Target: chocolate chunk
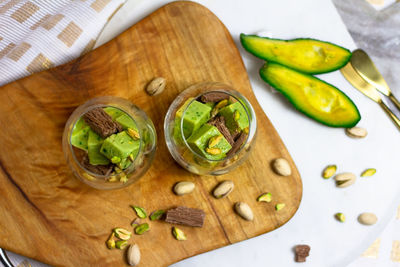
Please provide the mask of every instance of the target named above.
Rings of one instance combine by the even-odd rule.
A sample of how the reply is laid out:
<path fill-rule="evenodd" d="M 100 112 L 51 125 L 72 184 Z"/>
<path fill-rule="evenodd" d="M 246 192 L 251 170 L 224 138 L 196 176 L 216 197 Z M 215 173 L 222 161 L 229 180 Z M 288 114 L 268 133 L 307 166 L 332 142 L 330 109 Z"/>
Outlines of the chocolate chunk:
<path fill-rule="evenodd" d="M 226 127 L 225 122 L 225 118 L 222 116 L 218 116 L 213 118 L 208 122 L 208 123 L 216 127 L 221 133 L 229 143 L 232 147 L 234 143 L 234 140 L 228 128 Z"/>
<path fill-rule="evenodd" d="M 100 135 L 102 138 L 106 138 L 111 135 L 115 133 L 119 132 L 123 130 L 121 125 L 118 123 L 113 121 L 111 116 L 106 113 L 102 108 L 96 108 L 87 112 L 83 117 L 85 121 L 90 127 L 93 131 Z"/>
<path fill-rule="evenodd" d="M 194 227 L 202 227 L 204 222 L 205 214 L 203 210 L 190 208 L 182 206 L 172 209 L 168 210 L 166 214 L 166 218 L 165 221 L 169 223 L 186 225 Z"/>
<path fill-rule="evenodd" d="M 295 257 L 295 261 L 298 262 L 304 262 L 306 261 L 306 257 L 310 256 L 309 255 L 310 250 L 310 246 L 306 245 L 298 245 L 296 246 L 295 247 L 295 253 L 296 253 Z"/>
<path fill-rule="evenodd" d="M 87 153 L 86 156 L 84 156 L 81 162 L 84 168 L 96 174 L 100 175 L 109 176 L 111 173 L 113 169 L 113 165 L 112 164 L 106 165 L 93 165 L 89 163 L 89 159 Z"/>
<path fill-rule="evenodd" d="M 247 136 L 247 134 L 243 132 L 241 132 L 239 136 L 238 136 L 231 149 L 230 149 L 226 155 L 228 157 L 236 153 L 241 147 L 246 140 Z"/>
<path fill-rule="evenodd" d="M 210 93 L 206 93 L 201 96 L 200 99 L 203 103 L 212 102 L 218 102 L 225 99 L 229 99 L 229 95 L 225 93 L 221 92 L 208 92 Z"/>
<path fill-rule="evenodd" d="M 239 136 L 240 138 L 241 132 L 242 131 L 236 130 L 235 131 L 233 134 L 231 134 L 234 141 L 238 140 Z"/>

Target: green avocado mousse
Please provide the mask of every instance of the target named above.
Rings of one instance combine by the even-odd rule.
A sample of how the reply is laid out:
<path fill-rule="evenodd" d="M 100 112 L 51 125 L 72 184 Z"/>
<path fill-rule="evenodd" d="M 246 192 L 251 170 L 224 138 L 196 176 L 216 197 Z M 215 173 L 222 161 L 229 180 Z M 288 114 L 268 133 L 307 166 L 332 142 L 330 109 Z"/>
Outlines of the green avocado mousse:
<path fill-rule="evenodd" d="M 101 97 L 90 100 L 75 110 L 69 119 L 65 127 L 63 138 L 64 153 L 74 174 L 84 182 L 96 188 L 103 189 L 110 189 L 119 188 L 131 183 L 144 174 L 149 167 L 153 159 L 156 145 L 156 136 L 154 125 L 144 112 L 127 100 L 116 97 Z"/>
<path fill-rule="evenodd" d="M 164 123 L 165 136 L 168 148 L 174 159 L 183 167 L 192 173 L 218 175 L 228 172 L 242 163 L 248 155 L 251 145 L 255 138 L 256 126 L 256 119 L 253 108 L 247 99 L 237 91 L 227 85 L 220 83 L 203 83 L 191 86 L 180 94 L 171 105 L 166 116 Z"/>

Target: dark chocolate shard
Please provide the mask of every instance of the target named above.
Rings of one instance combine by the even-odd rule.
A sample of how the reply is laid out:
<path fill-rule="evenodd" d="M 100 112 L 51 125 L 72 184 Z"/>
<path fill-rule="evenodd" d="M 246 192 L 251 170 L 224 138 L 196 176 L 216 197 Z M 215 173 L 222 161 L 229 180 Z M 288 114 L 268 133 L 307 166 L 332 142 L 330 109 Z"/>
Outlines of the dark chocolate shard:
<path fill-rule="evenodd" d="M 109 176 L 111 173 L 113 169 L 113 165 L 112 164 L 104 165 L 93 165 L 89 163 L 89 159 L 87 153 L 86 156 L 84 156 L 81 162 L 81 163 L 85 169 L 99 175 Z"/>
<path fill-rule="evenodd" d="M 232 147 L 225 156 L 229 157 L 237 152 L 241 147 L 246 140 L 247 138 L 247 134 L 243 132 L 242 131 L 234 143 Z"/>
<path fill-rule="evenodd" d="M 225 93 L 221 92 L 208 92 L 210 93 L 206 93 L 201 96 L 200 99 L 203 103 L 211 102 L 215 103 L 225 99 L 229 99 L 229 95 Z"/>
<path fill-rule="evenodd" d="M 121 125 L 118 123 L 113 121 L 111 116 L 106 113 L 102 108 L 95 108 L 85 113 L 83 117 L 85 121 L 90 127 L 93 131 L 100 135 L 102 138 L 106 138 L 111 135 L 115 133 L 119 132 L 123 130 Z"/>
<path fill-rule="evenodd" d="M 173 209 L 171 209 L 166 212 L 166 216 L 165 221 L 169 223 L 187 225 L 187 226 L 198 227 L 202 227 L 204 223 L 205 215 L 204 211 L 199 209 L 190 208 L 182 206 Z"/>
<path fill-rule="evenodd" d="M 306 245 L 299 245 L 295 246 L 295 261 L 298 262 L 304 262 L 306 261 L 306 257 L 310 256 L 309 255 L 310 250 L 310 246 Z"/>
<path fill-rule="evenodd" d="M 225 118 L 222 116 L 219 116 L 212 118 L 208 123 L 216 127 L 221 133 L 229 143 L 232 147 L 233 146 L 235 142 L 228 128 L 226 127 L 225 122 Z"/>
<path fill-rule="evenodd" d="M 236 130 L 235 130 L 233 134 L 231 132 L 232 137 L 234 141 L 238 140 L 239 136 L 240 138 L 241 132 L 242 131 Z"/>

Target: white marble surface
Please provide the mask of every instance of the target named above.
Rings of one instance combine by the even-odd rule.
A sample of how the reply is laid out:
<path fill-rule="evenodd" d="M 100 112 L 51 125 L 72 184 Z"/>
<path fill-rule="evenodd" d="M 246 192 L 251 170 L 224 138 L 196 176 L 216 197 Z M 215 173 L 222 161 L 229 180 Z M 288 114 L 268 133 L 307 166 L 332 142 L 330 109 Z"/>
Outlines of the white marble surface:
<path fill-rule="evenodd" d="M 239 32 L 253 33 L 265 30 L 277 37 L 285 38 L 298 37 L 313 37 L 337 43 L 354 50 L 356 46 L 330 0 L 261 0 L 200 0 L 199 2 L 211 9 L 226 25 L 237 43 L 244 60 L 255 93 L 264 110 L 278 131 L 297 165 L 303 180 L 303 199 L 298 211 L 292 220 L 282 227 L 270 233 L 182 261 L 173 266 L 296 266 L 292 249 L 295 244 L 304 243 L 311 245 L 311 256 L 300 266 L 345 266 L 359 256 L 375 239 L 390 221 L 396 207 L 400 202 L 400 181 L 396 167 L 400 152 L 400 144 L 399 133 L 379 107 L 350 86 L 338 72 L 319 76 L 337 86 L 352 98 L 359 108 L 363 117 L 360 124 L 369 130 L 369 136 L 363 140 L 354 140 L 346 137 L 342 129 L 333 129 L 318 124 L 295 111 L 281 95 L 273 92 L 256 74 L 263 62 L 244 52 L 237 41 Z M 348 26 L 360 47 L 364 48 L 371 54 L 390 85 L 397 89 L 400 81 L 396 76 L 399 71 L 397 63 L 400 56 L 397 24 L 400 19 L 395 7 L 394 11 L 385 10 L 380 14 L 373 13 L 362 0 L 334 0 Z M 128 0 L 126 4 L 111 21 L 104 31 L 100 39 L 100 43 L 109 40 L 145 16 L 166 1 Z M 324 180 L 319 176 L 326 164 L 336 163 L 341 171 L 351 171 L 358 174 L 367 167 L 374 167 L 379 170 L 373 178 L 359 178 L 354 186 L 344 189 L 336 189 L 332 180 Z M 370 227 L 360 225 L 356 220 L 358 214 L 365 211 L 370 211 L 378 214 L 379 220 L 377 225 Z M 343 211 L 347 216 L 347 222 L 343 225 L 332 218 L 337 211 Z M 387 48 L 388 53 L 383 51 L 382 47 Z M 374 23 L 369 22 L 371 18 L 375 19 Z M 360 262 L 357 266 L 364 266 Z"/>

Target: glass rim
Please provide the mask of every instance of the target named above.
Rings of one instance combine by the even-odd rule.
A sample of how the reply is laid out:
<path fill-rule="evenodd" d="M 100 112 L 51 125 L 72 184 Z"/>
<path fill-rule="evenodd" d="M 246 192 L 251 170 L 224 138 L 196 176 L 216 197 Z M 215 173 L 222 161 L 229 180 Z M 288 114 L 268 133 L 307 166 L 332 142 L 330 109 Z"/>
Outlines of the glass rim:
<path fill-rule="evenodd" d="M 222 92 L 228 94 L 229 96 L 234 98 L 244 109 L 249 122 L 249 132 L 247 135 L 246 140 L 242 143 L 246 145 L 251 135 L 250 132 L 251 128 L 250 126 L 252 122 L 248 109 L 234 94 L 239 92 L 233 90 L 227 89 L 219 89 L 217 90 L 210 90 L 199 94 L 194 97 L 185 108 L 182 114 L 182 116 L 180 120 L 180 133 L 184 142 L 185 146 L 195 155 L 199 157 L 204 160 L 212 162 L 223 162 L 232 158 L 239 154 L 244 148 L 246 146 L 244 145 L 241 146 L 238 151 L 231 155 L 222 159 L 209 159 L 193 150 L 190 146 L 187 141 L 187 137 L 186 139 L 183 132 L 183 119 L 186 112 L 189 106 L 200 97 L 208 93 L 217 92 Z M 244 96 L 239 93 L 242 98 L 251 106 L 250 102 Z M 249 108 L 252 110 L 252 107 Z"/>
<path fill-rule="evenodd" d="M 120 108 L 112 105 L 102 104 L 96 104 L 85 108 L 80 114 L 73 124 L 69 133 L 68 144 L 70 150 L 72 155 L 72 157 L 76 164 L 86 172 L 93 177 L 97 179 L 105 179 L 111 177 L 111 173 L 108 175 L 104 175 L 95 173 L 85 168 L 77 158 L 74 151 L 73 146 L 71 142 L 72 134 L 74 128 L 76 124 L 82 116 L 91 110 L 95 108 L 102 107 L 100 108 L 109 107 L 115 108 L 120 110 L 129 116 L 134 122 L 137 126 L 137 123 L 135 119 L 127 112 Z M 133 168 L 134 164 L 138 158 L 139 155 L 142 150 L 143 145 L 142 134 L 142 130 L 138 127 L 140 139 L 139 148 L 138 152 L 135 157 L 130 166 L 124 170 L 121 171 L 125 173 L 125 175 L 130 173 L 134 170 Z M 87 102 L 82 105 L 82 106 L 86 104 Z M 120 174 L 116 174 L 117 176 Z M 71 116 L 73 115 L 72 113 Z M 79 149 L 81 148 L 76 148 Z M 95 166 L 97 165 L 92 165 Z"/>

